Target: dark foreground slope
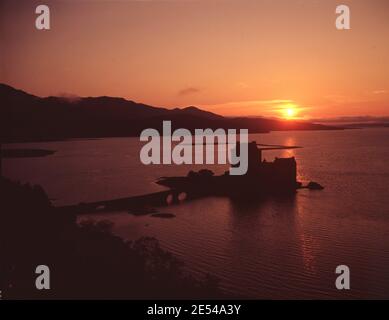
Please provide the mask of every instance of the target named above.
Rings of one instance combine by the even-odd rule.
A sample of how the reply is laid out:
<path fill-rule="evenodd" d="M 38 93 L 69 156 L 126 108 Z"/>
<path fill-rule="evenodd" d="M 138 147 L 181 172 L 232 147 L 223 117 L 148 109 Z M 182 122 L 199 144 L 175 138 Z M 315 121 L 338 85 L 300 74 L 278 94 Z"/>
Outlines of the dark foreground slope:
<path fill-rule="evenodd" d="M 186 128 L 192 130 L 200 128 L 248 129 L 252 133 L 268 132 L 274 130 L 323 130 L 334 129 L 334 127 L 304 122 L 279 120 L 260 118 L 226 118 L 219 115 L 192 107 L 180 109 L 171 109 L 159 108 L 115 97 L 97 97 L 75 98 L 51 97 L 41 98 L 13 88 L 4 84 L 0 84 L 0 101 L 1 137 L 3 142 L 22 141 L 57 140 L 72 138 L 90 138 L 128 136 L 138 136 L 144 128 L 154 128 L 161 130 L 163 120 L 171 120 L 173 129 Z"/>
<path fill-rule="evenodd" d="M 182 263 L 169 253 L 160 248 L 157 240 L 153 238 L 143 238 L 133 242 L 126 242 L 110 233 L 110 222 L 85 222 L 80 225 L 76 224 L 76 217 L 71 215 L 63 215 L 54 210 L 43 189 L 38 186 L 22 185 L 0 177 L 0 193 L 2 199 L 0 203 L 0 287 L 2 291 L 2 299 L 97 299 L 128 298 L 132 299 L 147 298 L 208 298 L 223 297 L 217 288 L 217 279 L 206 275 L 203 282 L 195 280 L 183 272 Z M 50 290 L 37 290 L 35 286 L 35 270 L 38 265 L 47 265 L 50 269 Z"/>

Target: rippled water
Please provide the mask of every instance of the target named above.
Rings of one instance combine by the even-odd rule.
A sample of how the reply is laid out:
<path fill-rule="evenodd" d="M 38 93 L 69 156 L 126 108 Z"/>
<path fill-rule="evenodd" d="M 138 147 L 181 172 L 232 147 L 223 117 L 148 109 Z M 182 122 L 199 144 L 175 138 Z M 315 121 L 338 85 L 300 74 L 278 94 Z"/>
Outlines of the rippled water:
<path fill-rule="evenodd" d="M 326 186 L 324 191 L 299 190 L 296 196 L 288 199 L 269 199 L 265 201 L 234 202 L 226 198 L 207 198 L 161 209 L 161 212 L 175 213 L 176 219 L 160 219 L 147 216 L 135 217 L 123 212 L 118 212 L 88 216 L 95 219 L 110 219 L 115 223 L 114 232 L 126 239 L 134 239 L 146 235 L 158 238 L 163 246 L 185 261 L 187 269 L 197 277 L 208 272 L 221 278 L 220 285 L 228 294 L 251 298 L 327 298 L 331 297 L 350 298 L 389 298 L 389 129 L 301 132 L 280 132 L 252 135 L 252 139 L 265 143 L 302 145 L 303 149 L 264 153 L 269 161 L 275 156 L 296 156 L 299 179 L 303 181 L 314 180 Z M 190 168 L 186 166 L 168 166 L 146 167 L 139 162 L 140 144 L 136 138 L 114 138 L 108 139 L 26 144 L 21 146 L 36 147 L 57 150 L 55 155 L 43 158 L 17 159 L 4 159 L 3 172 L 7 177 L 42 184 L 57 204 L 61 204 L 115 198 L 161 190 L 154 182 L 157 177 L 186 174 Z M 335 289 L 335 267 L 342 264 L 349 266 L 351 271 L 351 291 L 339 291 Z M 212 168 L 215 172 L 223 172 L 225 167 Z"/>

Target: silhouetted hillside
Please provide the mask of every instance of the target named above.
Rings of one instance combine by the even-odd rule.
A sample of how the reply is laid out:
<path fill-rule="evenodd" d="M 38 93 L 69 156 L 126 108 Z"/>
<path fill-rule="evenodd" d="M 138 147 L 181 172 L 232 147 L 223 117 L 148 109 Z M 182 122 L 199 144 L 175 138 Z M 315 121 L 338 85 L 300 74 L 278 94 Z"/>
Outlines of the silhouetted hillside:
<path fill-rule="evenodd" d="M 134 241 L 125 241 L 111 233 L 112 222 L 87 220 L 78 224 L 75 215 L 60 213 L 53 207 L 44 190 L 39 186 L 25 185 L 0 177 L 0 193 L 2 197 L 0 205 L 0 284 L 3 299 L 178 299 L 221 298 L 225 297 L 218 287 L 219 279 L 205 273 L 203 279 L 195 279 L 184 270 L 184 264 L 169 252 L 162 249 L 155 238 L 144 237 Z M 50 275 L 53 286 L 48 290 L 37 290 L 35 286 L 35 268 L 43 262 L 53 271 Z"/>
<path fill-rule="evenodd" d="M 1 137 L 3 142 L 18 141 L 53 140 L 72 138 L 112 137 L 117 136 L 138 136 L 143 129 L 148 128 L 161 129 L 163 119 L 172 121 L 173 128 L 186 128 L 192 130 L 196 128 L 232 128 L 246 128 L 252 133 L 267 132 L 273 130 L 323 130 L 334 129 L 334 127 L 297 121 L 287 121 L 259 118 L 228 118 L 193 107 L 170 109 L 155 107 L 120 98 L 103 96 L 99 97 L 72 98 L 60 97 L 51 97 L 41 98 L 13 88 L 4 84 L 0 84 L 0 99 Z"/>

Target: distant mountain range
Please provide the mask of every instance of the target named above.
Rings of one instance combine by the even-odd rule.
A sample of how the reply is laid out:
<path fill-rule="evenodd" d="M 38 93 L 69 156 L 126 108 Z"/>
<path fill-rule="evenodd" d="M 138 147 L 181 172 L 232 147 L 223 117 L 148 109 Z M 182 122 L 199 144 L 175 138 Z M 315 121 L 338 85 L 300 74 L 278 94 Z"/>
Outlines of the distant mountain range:
<path fill-rule="evenodd" d="M 0 84 L 0 102 L 1 136 L 2 142 L 35 141 L 57 140 L 73 138 L 88 138 L 111 137 L 138 136 L 144 128 L 153 128 L 162 131 L 162 120 L 171 120 L 173 129 L 180 128 L 186 128 L 192 131 L 197 128 L 248 129 L 250 133 L 262 133 L 277 130 L 321 130 L 340 129 L 336 127 L 299 121 L 258 118 L 228 118 L 194 107 L 170 109 L 155 107 L 120 98 L 103 96 L 99 97 L 70 98 L 62 97 L 38 97 L 4 84 Z"/>
<path fill-rule="evenodd" d="M 385 127 L 389 127 L 389 116 L 373 116 L 365 115 L 363 116 L 346 116 L 331 118 L 319 119 L 311 120 L 317 123 L 323 124 L 325 125 L 340 126 L 344 128 L 350 129 L 357 128 L 372 128 Z"/>

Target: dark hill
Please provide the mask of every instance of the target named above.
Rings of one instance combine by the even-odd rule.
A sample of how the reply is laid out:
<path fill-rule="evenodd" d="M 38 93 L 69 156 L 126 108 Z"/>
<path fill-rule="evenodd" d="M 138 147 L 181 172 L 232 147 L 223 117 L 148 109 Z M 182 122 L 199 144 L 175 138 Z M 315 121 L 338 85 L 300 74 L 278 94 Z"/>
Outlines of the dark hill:
<path fill-rule="evenodd" d="M 327 130 L 336 128 L 323 125 L 294 121 L 287 121 L 259 118 L 228 118 L 194 107 L 170 109 L 155 107 L 120 98 L 103 96 L 99 97 L 72 98 L 62 97 L 38 97 L 4 84 L 0 84 L 0 100 L 1 138 L 2 142 L 23 141 L 56 140 L 72 138 L 90 138 L 124 136 L 138 136 L 144 128 L 161 128 L 163 119 L 172 121 L 173 128 L 186 128 L 192 130 L 196 128 L 213 128 L 235 129 L 246 128 L 252 133 L 267 132 L 273 130 Z"/>

